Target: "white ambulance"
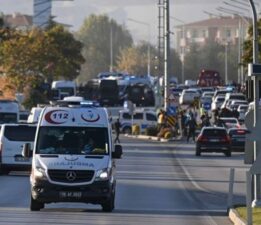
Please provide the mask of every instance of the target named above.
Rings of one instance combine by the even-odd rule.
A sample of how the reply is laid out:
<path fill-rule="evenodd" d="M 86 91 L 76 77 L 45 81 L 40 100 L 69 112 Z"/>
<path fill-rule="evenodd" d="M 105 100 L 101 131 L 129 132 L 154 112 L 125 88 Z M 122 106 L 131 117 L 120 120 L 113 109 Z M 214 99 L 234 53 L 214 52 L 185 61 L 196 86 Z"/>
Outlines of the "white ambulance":
<path fill-rule="evenodd" d="M 122 153 L 122 148 L 119 144 L 114 146 L 112 139 L 112 132 L 106 108 L 97 107 L 87 104 L 66 106 L 48 106 L 44 108 L 40 116 L 37 128 L 34 148 L 32 153 L 30 150 L 30 145 L 26 144 L 23 149 L 23 157 L 30 157 L 32 154 L 32 170 L 30 178 L 31 188 L 31 196 L 30 211 L 38 211 L 43 208 L 46 203 L 59 202 L 79 202 L 97 204 L 102 206 L 103 211 L 110 212 L 114 209 L 115 191 L 116 180 L 115 179 L 115 158 L 120 158 Z"/>

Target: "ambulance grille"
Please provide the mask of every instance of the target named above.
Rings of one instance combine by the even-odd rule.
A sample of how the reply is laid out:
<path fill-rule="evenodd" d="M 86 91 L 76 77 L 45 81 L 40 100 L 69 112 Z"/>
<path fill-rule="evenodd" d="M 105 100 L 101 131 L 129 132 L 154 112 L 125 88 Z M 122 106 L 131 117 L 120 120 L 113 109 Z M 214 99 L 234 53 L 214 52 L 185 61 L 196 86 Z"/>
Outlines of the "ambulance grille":
<path fill-rule="evenodd" d="M 94 171 L 92 170 L 48 170 L 48 173 L 51 180 L 56 182 L 69 183 L 79 183 L 90 182 L 92 179 L 94 175 Z"/>

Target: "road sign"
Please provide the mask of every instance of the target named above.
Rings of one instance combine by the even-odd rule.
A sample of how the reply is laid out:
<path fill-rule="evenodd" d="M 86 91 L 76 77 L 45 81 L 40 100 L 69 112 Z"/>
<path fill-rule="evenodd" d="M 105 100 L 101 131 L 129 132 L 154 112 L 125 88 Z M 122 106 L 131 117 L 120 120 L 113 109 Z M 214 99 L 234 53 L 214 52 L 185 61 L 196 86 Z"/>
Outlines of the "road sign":
<path fill-rule="evenodd" d="M 206 101 L 203 105 L 204 110 L 210 110 L 211 108 L 211 103 L 207 102 Z"/>
<path fill-rule="evenodd" d="M 174 116 L 177 114 L 177 107 L 173 106 L 169 106 L 167 109 L 167 115 Z"/>

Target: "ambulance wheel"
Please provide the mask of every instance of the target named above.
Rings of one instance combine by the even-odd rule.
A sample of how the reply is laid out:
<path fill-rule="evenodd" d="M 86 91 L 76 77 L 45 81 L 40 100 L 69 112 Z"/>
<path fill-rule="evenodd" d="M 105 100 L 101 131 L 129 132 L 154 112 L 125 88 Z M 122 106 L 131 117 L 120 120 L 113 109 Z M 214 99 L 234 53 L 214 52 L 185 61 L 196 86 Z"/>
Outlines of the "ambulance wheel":
<path fill-rule="evenodd" d="M 44 203 L 38 202 L 40 201 L 34 200 L 31 196 L 30 209 L 32 211 L 41 211 L 39 210 L 44 208 Z"/>
<path fill-rule="evenodd" d="M 113 193 L 111 197 L 103 203 L 102 204 L 102 210 L 105 212 L 112 212 L 115 206 L 115 194 Z"/>

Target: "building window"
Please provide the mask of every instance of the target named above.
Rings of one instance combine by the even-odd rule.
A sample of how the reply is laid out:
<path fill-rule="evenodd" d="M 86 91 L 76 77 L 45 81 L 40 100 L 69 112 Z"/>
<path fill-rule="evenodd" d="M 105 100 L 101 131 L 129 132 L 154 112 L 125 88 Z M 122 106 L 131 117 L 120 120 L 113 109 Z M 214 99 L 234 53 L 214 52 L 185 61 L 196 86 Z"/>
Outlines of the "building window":
<path fill-rule="evenodd" d="M 204 38 L 208 37 L 207 36 L 206 30 L 202 30 L 202 37 Z"/>
<path fill-rule="evenodd" d="M 231 37 L 231 31 L 232 30 L 228 29 L 226 31 L 226 37 L 229 38 Z"/>
<path fill-rule="evenodd" d="M 197 38 L 198 36 L 198 32 L 195 28 L 195 30 L 193 30 L 192 34 L 192 38 Z"/>

